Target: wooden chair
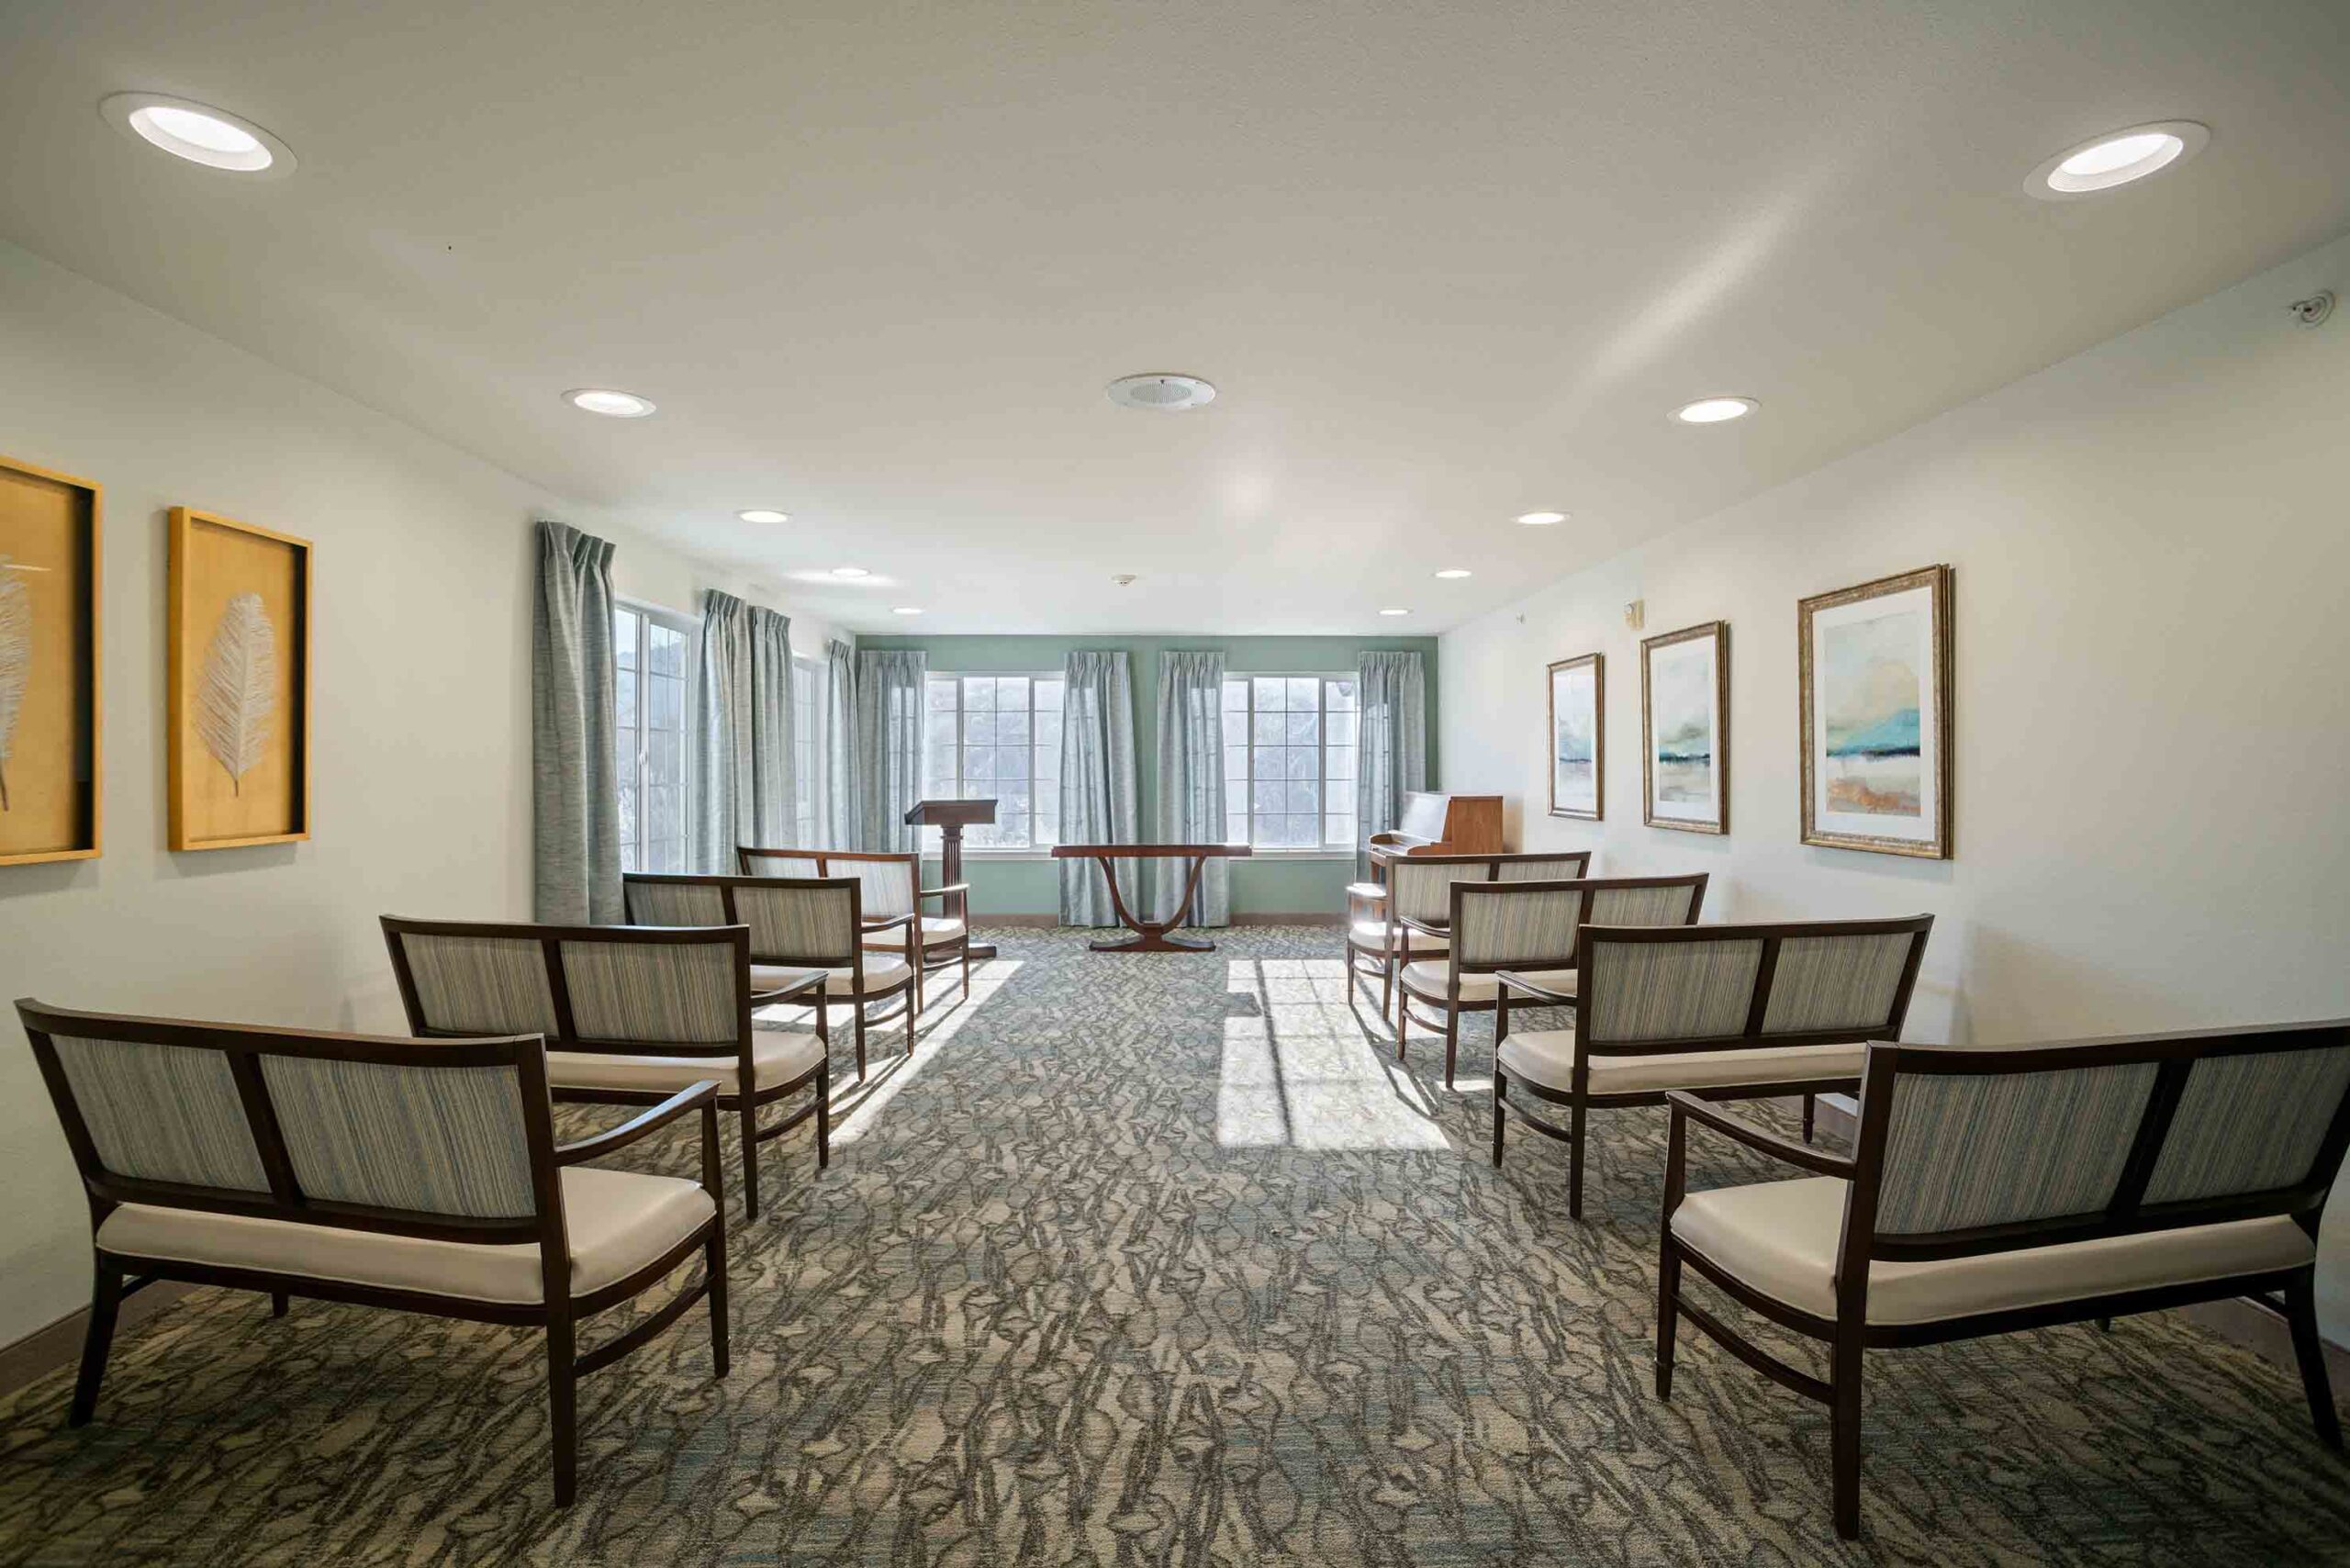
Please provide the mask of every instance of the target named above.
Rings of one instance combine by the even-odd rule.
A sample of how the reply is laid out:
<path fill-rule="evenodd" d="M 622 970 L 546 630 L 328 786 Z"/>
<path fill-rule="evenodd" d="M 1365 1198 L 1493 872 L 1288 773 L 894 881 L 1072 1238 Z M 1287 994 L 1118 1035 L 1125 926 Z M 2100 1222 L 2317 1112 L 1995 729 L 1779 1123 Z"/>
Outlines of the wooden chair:
<path fill-rule="evenodd" d="M 1397 1036 L 1400 1061 L 1410 1022 L 1417 1021 L 1442 1033 L 1446 1047 L 1446 1087 L 1452 1087 L 1460 1024 L 1464 1014 L 1498 1011 L 1501 989 L 1495 974 L 1505 969 L 1523 972 L 1571 1003 L 1577 981 L 1574 967 L 1580 930 L 1588 924 L 1687 924 L 1695 922 L 1707 879 L 1707 874 L 1667 878 L 1587 879 L 1577 873 L 1567 879 L 1454 881 L 1449 889 L 1451 908 L 1439 924 L 1405 914 L 1398 923 L 1416 936 L 1456 930 L 1465 893 L 1477 915 L 1482 939 L 1472 944 L 1458 940 L 1439 957 L 1412 958 L 1402 965 L 1398 974 Z M 1516 891 L 1539 891 L 1540 899 L 1509 902 L 1499 897 Z M 1416 1001 L 1433 1012 L 1412 1010 Z M 1505 862 L 1504 872 L 1521 868 Z"/>
<path fill-rule="evenodd" d="M 905 1017 L 907 1055 L 915 1049 L 917 967 L 870 945 L 873 936 L 912 925 L 912 913 L 867 918 L 862 907 L 862 883 L 856 877 L 800 878 L 631 873 L 623 878 L 628 916 L 648 924 L 743 924 L 749 928 L 752 986 L 761 992 L 801 971 L 819 970 L 826 977 L 821 994 L 824 1004 L 845 1003 L 852 1008 L 858 1082 L 866 1078 L 867 1026 Z M 904 999 L 895 1011 L 887 1006 L 891 998 Z"/>
<path fill-rule="evenodd" d="M 381 919 L 396 980 L 413 1034 L 425 1037 L 530 1031 L 545 1037 L 547 1079 L 558 1102 L 631 1105 L 657 1103 L 697 1081 L 717 1082 L 718 1107 L 739 1117 L 746 1216 L 759 1213 L 758 1146 L 814 1117 L 819 1170 L 829 1162 L 829 1070 L 824 1038 L 754 1029 L 748 933 L 738 926 L 658 930 L 631 926 L 572 927 L 413 920 L 386 916 Z M 758 1117 L 764 1107 L 811 1087 L 812 1102 L 764 1126 Z M 786 981 L 789 995 L 812 994 L 823 982 L 804 972 Z"/>
<path fill-rule="evenodd" d="M 279 1316 L 292 1295 L 541 1329 L 547 1346 L 555 1502 L 567 1506 L 576 1496 L 576 1381 L 659 1336 L 698 1300 L 708 1300 L 716 1375 L 729 1372 L 722 1194 L 713 1082 L 695 1082 L 623 1125 L 572 1145 L 554 1143 L 543 1042 L 533 1035 L 418 1041 L 74 1013 L 21 1000 L 17 1008 L 82 1177 L 93 1223 L 95 1287 L 69 1424 L 83 1426 L 94 1417 L 121 1299 L 160 1279 L 266 1293 Z M 588 1166 L 697 1110 L 701 1123 L 701 1182 Z M 699 1250 L 702 1277 L 625 1331 L 579 1355 L 577 1326 L 656 1285 Z"/>
<path fill-rule="evenodd" d="M 1782 1097 L 1853 1088 L 1867 1041 L 1898 1039 L 1933 918 L 1922 915 L 1887 920 L 1645 927 L 1583 926 L 1577 948 L 1577 986 L 1567 991 L 1518 971 L 1502 970 L 1493 1113 L 1493 1163 L 1501 1164 L 1506 1114 L 1570 1146 L 1570 1215 L 1581 1215 L 1587 1113 L 1592 1109 L 1661 1104 L 1671 1090 L 1718 1099 Z M 1576 1009 L 1565 1028 L 1509 1034 L 1507 1010 L 1513 998 Z M 1514 1086 L 1534 1100 L 1567 1108 L 1570 1125 L 1562 1127 L 1507 1102 Z"/>
<path fill-rule="evenodd" d="M 1449 918 L 1449 886 L 1455 881 L 1528 880 L 1582 877 L 1588 871 L 1589 851 L 1511 855 L 1496 853 L 1446 855 L 1411 854 L 1375 848 L 1371 859 L 1376 880 L 1349 884 L 1347 961 L 1350 978 L 1379 977 L 1382 986 L 1381 1018 L 1393 1016 L 1401 1048 L 1404 1018 L 1395 991 L 1399 967 L 1413 960 L 1438 958 L 1447 949 L 1442 929 Z"/>
<path fill-rule="evenodd" d="M 927 971 L 960 966 L 961 998 L 969 999 L 971 951 L 967 882 L 925 889 L 920 886 L 921 857 L 915 852 L 890 853 L 738 847 L 738 868 L 743 875 L 776 878 L 855 877 L 860 882 L 867 947 L 901 954 L 916 972 L 915 1007 L 926 1011 Z M 923 915 L 900 928 L 899 918 L 918 915 L 921 903 L 941 900 L 941 914 Z"/>
<path fill-rule="evenodd" d="M 1835 1528 L 1846 1539 L 1858 1537 L 1863 1350 L 1938 1343 L 2250 1294 L 2284 1315 L 2318 1435 L 2338 1450 L 2343 1441 L 2319 1338 L 2314 1302 L 2319 1216 L 2350 1142 L 2350 1021 L 2214 1030 L 2023 1048 L 1868 1046 L 1854 1153 L 1836 1156 L 1777 1136 L 1678 1090 L 1673 1092 L 1661 1242 L 1656 1394 L 1670 1397 L 1677 1319 L 1684 1317 L 1760 1372 L 1830 1408 Z M 1684 1262 L 1749 1310 L 1830 1347 L 1830 1376 L 1822 1381 L 1781 1361 L 1681 1294 Z M 1686 1125 L 1693 1120 L 1814 1176 L 1684 1194 Z"/>

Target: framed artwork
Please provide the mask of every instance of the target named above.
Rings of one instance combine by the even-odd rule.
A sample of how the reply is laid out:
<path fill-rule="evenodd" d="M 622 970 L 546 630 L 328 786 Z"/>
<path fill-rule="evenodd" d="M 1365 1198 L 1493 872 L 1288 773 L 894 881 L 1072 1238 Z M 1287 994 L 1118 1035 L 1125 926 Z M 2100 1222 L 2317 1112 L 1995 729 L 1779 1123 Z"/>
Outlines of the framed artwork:
<path fill-rule="evenodd" d="M 1952 569 L 1939 565 L 1803 599 L 1798 604 L 1803 843 L 1936 859 L 1952 855 Z"/>
<path fill-rule="evenodd" d="M 1717 834 L 1729 832 L 1729 629 L 1726 622 L 1713 622 L 1646 639 L 1641 643 L 1644 821 L 1649 826 Z"/>
<path fill-rule="evenodd" d="M 170 848 L 177 852 L 299 841 L 309 836 L 311 543 L 305 540 L 186 508 L 173 508 L 170 517 L 168 767 Z"/>
<path fill-rule="evenodd" d="M 1596 821 L 1603 817 L 1604 722 L 1602 710 L 1603 655 L 1596 652 L 1548 666 L 1549 697 L 1550 815 Z"/>
<path fill-rule="evenodd" d="M 100 660 L 101 492 L 97 484 L 0 458 L 0 866 L 95 857 L 100 854 L 102 802 Z"/>

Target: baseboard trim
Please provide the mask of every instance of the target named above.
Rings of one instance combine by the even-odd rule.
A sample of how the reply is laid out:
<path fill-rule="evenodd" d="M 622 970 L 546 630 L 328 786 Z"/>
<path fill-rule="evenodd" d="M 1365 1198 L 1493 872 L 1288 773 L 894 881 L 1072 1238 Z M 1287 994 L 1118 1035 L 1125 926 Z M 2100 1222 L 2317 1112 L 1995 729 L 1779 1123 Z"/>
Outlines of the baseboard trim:
<path fill-rule="evenodd" d="M 0 1394 L 11 1393 L 52 1372 L 77 1364 L 86 1331 L 88 1310 L 83 1307 L 0 1349 Z M 118 1343 L 122 1331 L 153 1317 L 198 1287 L 184 1282 L 161 1280 L 122 1301 L 118 1320 Z"/>
<path fill-rule="evenodd" d="M 1230 917 L 1230 926 L 1297 925 L 1340 929 L 1346 924 L 1345 917 L 1323 912 L 1307 913 L 1237 913 Z M 1014 913 L 976 917 L 970 922 L 974 930 L 983 931 L 990 928 L 1054 929 L 1062 925 L 1057 915 Z M 1108 932 L 1116 932 L 1122 928 L 1113 925 L 1097 928 Z"/>

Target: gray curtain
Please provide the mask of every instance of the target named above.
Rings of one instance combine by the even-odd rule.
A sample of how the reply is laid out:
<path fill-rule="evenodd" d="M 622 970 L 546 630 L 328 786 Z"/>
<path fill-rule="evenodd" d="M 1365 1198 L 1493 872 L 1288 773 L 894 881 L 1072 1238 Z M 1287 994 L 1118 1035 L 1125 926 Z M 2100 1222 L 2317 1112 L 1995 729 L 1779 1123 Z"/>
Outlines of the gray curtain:
<path fill-rule="evenodd" d="M 855 651 L 849 643 L 834 640 L 827 644 L 823 769 L 826 780 L 817 848 L 853 849 L 861 836 L 861 811 L 856 760 Z"/>
<path fill-rule="evenodd" d="M 1067 655 L 1060 771 L 1059 844 L 1137 843 L 1137 800 L 1132 689 L 1128 656 L 1125 652 L 1073 652 Z M 1063 924 L 1097 926 L 1117 923 L 1098 862 L 1081 859 L 1060 862 L 1060 917 Z M 1129 866 L 1121 890 L 1141 895 Z"/>
<path fill-rule="evenodd" d="M 795 834 L 794 749 L 788 617 L 716 590 L 706 591 L 696 700 L 693 859 L 703 871 L 731 874 L 737 868 L 737 846 L 781 846 L 791 844 Z"/>
<path fill-rule="evenodd" d="M 618 924 L 623 921 L 615 745 L 616 676 L 610 543 L 554 521 L 537 523 L 538 561 L 532 628 L 533 851 L 535 918 L 550 924 Z"/>
<path fill-rule="evenodd" d="M 1159 660 L 1155 775 L 1158 841 L 1165 843 L 1221 843 L 1226 840 L 1225 754 L 1222 694 L 1226 655 L 1220 651 L 1166 653 Z M 1229 924 L 1228 862 L 1218 858 L 1205 863 L 1189 925 L 1222 926 Z M 1154 918 L 1167 918 L 1180 899 L 1189 868 L 1185 862 L 1153 861 Z"/>
<path fill-rule="evenodd" d="M 857 653 L 855 688 L 857 791 L 861 805 L 860 848 L 867 851 L 901 853 L 917 848 L 919 829 L 903 822 L 904 814 L 921 798 L 926 653 L 917 650 L 869 650 Z"/>
<path fill-rule="evenodd" d="M 1358 760 L 1359 833 L 1364 836 L 1393 829 L 1400 816 L 1404 793 L 1427 789 L 1427 743 L 1424 675 L 1419 652 L 1365 652 L 1358 655 Z"/>

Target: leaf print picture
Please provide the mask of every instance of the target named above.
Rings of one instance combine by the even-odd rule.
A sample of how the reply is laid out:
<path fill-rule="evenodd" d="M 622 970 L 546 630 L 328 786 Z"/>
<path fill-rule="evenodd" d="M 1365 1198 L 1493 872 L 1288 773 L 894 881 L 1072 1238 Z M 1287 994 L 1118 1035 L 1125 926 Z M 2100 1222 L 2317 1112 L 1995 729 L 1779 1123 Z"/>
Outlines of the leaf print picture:
<path fill-rule="evenodd" d="M 0 554 L 0 812 L 9 810 L 7 771 L 13 741 L 29 674 L 32 636 L 31 599 L 23 580 L 22 568 L 7 555 Z"/>
<path fill-rule="evenodd" d="M 98 856 L 103 790 L 100 641 L 101 491 L 94 482 L 0 457 L 0 868 Z"/>
<path fill-rule="evenodd" d="M 312 545 L 306 540 L 193 509 L 178 508 L 171 512 L 170 847 L 177 852 L 294 843 L 309 835 L 310 638 Z"/>

